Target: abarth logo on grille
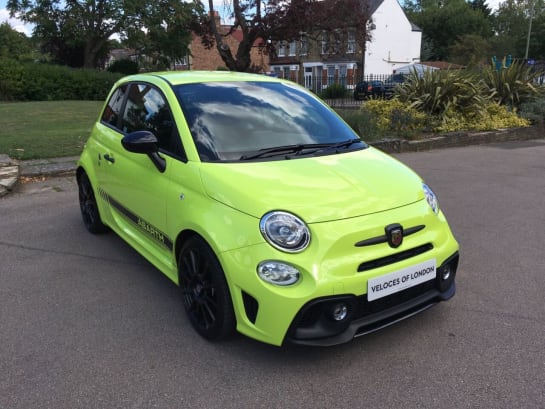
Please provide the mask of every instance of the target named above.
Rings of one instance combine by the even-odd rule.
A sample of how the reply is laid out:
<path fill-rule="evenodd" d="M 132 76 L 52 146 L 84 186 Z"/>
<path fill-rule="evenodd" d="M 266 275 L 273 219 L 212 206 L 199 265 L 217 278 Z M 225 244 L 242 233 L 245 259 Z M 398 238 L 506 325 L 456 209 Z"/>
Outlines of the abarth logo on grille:
<path fill-rule="evenodd" d="M 399 224 L 394 224 L 386 226 L 385 230 L 388 243 L 392 248 L 397 248 L 402 244 L 403 240 L 403 227 Z"/>

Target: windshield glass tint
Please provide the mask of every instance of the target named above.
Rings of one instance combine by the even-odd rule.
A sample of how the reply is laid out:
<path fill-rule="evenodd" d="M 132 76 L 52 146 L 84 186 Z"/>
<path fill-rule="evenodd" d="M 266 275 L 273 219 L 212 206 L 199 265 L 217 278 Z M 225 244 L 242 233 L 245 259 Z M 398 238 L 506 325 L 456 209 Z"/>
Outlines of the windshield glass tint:
<path fill-rule="evenodd" d="M 213 82 L 181 85 L 174 87 L 202 161 L 238 160 L 245 155 L 272 148 L 291 145 L 332 144 L 359 138 L 356 134 L 347 126 L 326 106 L 305 91 L 289 84 L 270 82 Z M 359 143 L 349 149 L 360 149 L 366 145 Z"/>

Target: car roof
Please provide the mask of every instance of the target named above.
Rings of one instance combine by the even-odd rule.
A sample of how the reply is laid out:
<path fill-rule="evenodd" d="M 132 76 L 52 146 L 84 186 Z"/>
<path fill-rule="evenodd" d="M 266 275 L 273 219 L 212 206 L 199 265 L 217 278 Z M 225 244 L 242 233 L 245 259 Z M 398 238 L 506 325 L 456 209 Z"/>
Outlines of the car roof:
<path fill-rule="evenodd" d="M 287 81 L 276 78 L 260 74 L 243 73 L 226 71 L 169 71 L 165 72 L 156 72 L 133 75 L 123 78 L 123 82 L 132 81 L 148 81 L 159 78 L 164 80 L 172 85 L 176 85 L 192 83 L 213 82 L 223 82 L 227 81 L 231 82 L 235 81 L 240 82 L 256 81 L 263 82 L 285 82 Z"/>

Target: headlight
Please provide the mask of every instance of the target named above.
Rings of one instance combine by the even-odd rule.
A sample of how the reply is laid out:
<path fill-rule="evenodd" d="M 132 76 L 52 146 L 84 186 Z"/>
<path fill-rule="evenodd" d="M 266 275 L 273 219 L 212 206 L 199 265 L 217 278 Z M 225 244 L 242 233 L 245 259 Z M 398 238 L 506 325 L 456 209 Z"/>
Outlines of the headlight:
<path fill-rule="evenodd" d="M 274 211 L 264 215 L 260 222 L 260 229 L 263 236 L 271 245 L 283 251 L 293 253 L 303 251 L 308 245 L 310 241 L 310 231 L 304 222 L 296 216 L 286 212 L 278 211 Z"/>
<path fill-rule="evenodd" d="M 433 192 L 430 187 L 425 184 L 422 185 L 425 196 L 428 203 L 436 215 L 439 211 L 439 206 L 438 201 L 436 196 Z"/>

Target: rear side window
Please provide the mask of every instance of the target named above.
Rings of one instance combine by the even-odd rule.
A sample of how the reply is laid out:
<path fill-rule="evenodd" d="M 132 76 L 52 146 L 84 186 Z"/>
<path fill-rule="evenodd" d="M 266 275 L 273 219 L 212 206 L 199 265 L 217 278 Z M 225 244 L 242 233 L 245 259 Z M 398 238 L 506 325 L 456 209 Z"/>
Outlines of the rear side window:
<path fill-rule="evenodd" d="M 118 123 L 123 105 L 123 101 L 128 85 L 123 85 L 116 89 L 112 95 L 104 111 L 102 116 L 101 121 L 114 127 L 118 127 Z"/>

